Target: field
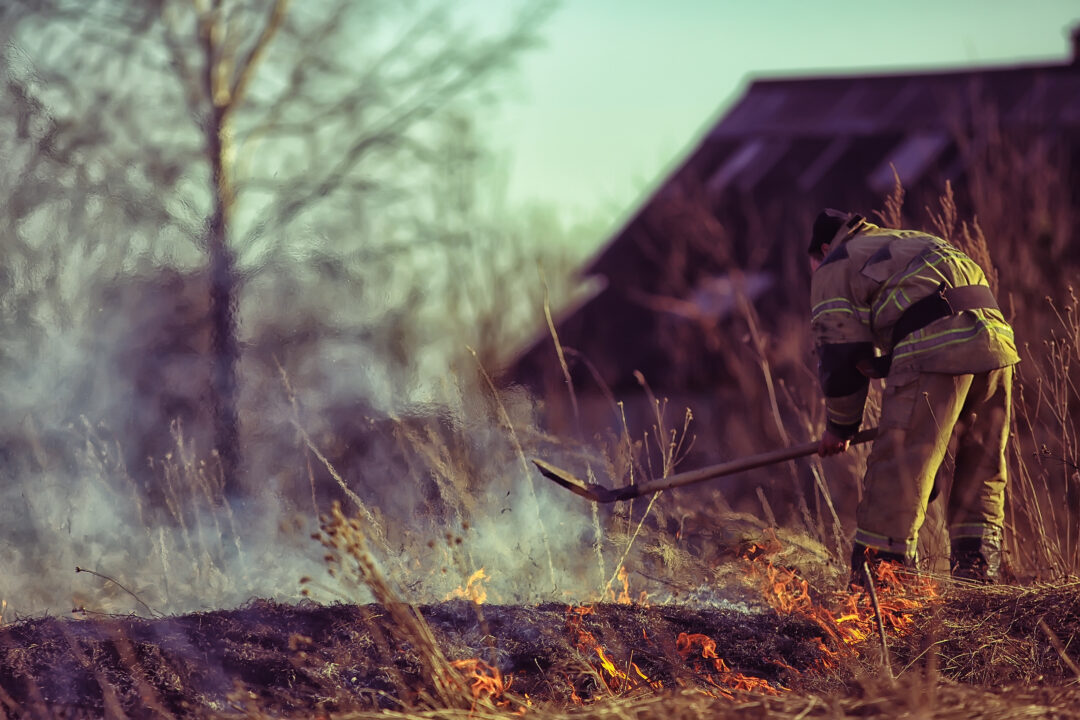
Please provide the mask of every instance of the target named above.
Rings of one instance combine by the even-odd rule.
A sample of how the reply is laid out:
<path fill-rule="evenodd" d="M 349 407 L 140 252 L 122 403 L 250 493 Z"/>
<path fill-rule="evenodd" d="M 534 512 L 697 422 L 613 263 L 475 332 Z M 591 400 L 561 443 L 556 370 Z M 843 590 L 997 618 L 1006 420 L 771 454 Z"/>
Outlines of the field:
<path fill-rule="evenodd" d="M 1080 718 L 1080 322 L 1076 146 L 1018 110 L 1059 102 L 1041 87 L 1017 88 L 1016 108 L 981 107 L 973 93 L 947 152 L 919 128 L 881 156 L 914 166 L 910 198 L 900 183 L 866 217 L 885 226 L 926 229 L 958 245 L 982 265 L 1018 338 L 1002 586 L 963 586 L 950 580 L 943 500 L 933 502 L 919 539 L 919 574 L 883 573 L 873 594 L 848 589 L 846 568 L 867 447 L 830 459 L 808 457 L 726 479 L 610 505 L 594 505 L 545 480 L 530 461 L 537 457 L 609 488 L 670 475 L 712 458 L 735 459 L 821 437 L 823 410 L 807 328 L 807 226 L 835 187 L 798 190 L 836 172 L 857 138 L 808 137 L 807 168 L 780 136 L 749 139 L 706 178 L 682 172 L 657 195 L 642 264 L 659 282 L 626 282 L 626 325 L 653 312 L 646 366 L 618 370 L 559 340 L 557 319 L 599 286 L 576 275 L 581 244 L 609 237 L 608 215 L 512 203 L 496 110 L 521 55 L 542 44 L 541 26 L 555 4 L 530 0 L 488 28 L 464 3 L 258 2 L 3 2 L 0 112 L 0 606 L 0 718 L 847 718 Z M 549 353 L 553 391 L 527 390 L 500 374 L 530 337 Z M 861 89 L 821 112 L 881 102 Z M 790 171 L 799 184 L 774 192 L 765 177 Z M 695 289 L 727 288 L 707 313 Z M 916 105 L 911 85 L 882 108 Z M 753 277 L 772 289 L 750 299 L 741 291 Z M 880 385 L 874 385 L 864 424 L 875 424 Z M 938 477 L 947 496 L 950 459 Z"/>
<path fill-rule="evenodd" d="M 261 432 L 250 456 L 260 490 L 243 499 L 227 497 L 216 456 L 201 457 L 182 424 L 149 429 L 173 443 L 143 470 L 125 464 L 124 439 L 91 419 L 43 432 L 26 421 L 4 447 L 19 481 L 5 497 L 11 530 L 0 594 L 0 717 L 526 717 L 953 718 L 1080 717 L 1080 494 L 1076 426 L 1080 333 L 1068 206 L 1031 203 L 1032 216 L 1006 216 L 987 200 L 979 221 L 960 221 L 950 190 L 920 223 L 966 248 L 990 273 L 1023 342 L 1012 439 L 1006 554 L 1009 584 L 993 587 L 960 586 L 941 574 L 943 526 L 932 514 L 924 536 L 923 575 L 901 581 L 885 576 L 875 597 L 846 589 L 846 546 L 857 491 L 842 477 L 857 478 L 866 452 L 851 453 L 843 465 L 810 461 L 815 493 L 782 507 L 749 489 L 734 498 L 708 485 L 595 508 L 538 476 L 528 459 L 539 456 L 610 483 L 669 474 L 678 468 L 696 432 L 690 412 L 650 395 L 654 416 L 647 428 L 629 424 L 583 440 L 549 436 L 542 427 L 540 401 L 515 388 L 498 388 L 481 364 L 461 374 L 433 412 L 368 417 L 360 407 L 333 407 L 331 391 L 275 355 L 255 370 L 244 421 Z M 792 380 L 806 375 L 804 345 L 759 326 L 747 310 L 745 331 L 756 340 L 744 377 L 773 379 L 740 387 L 745 406 L 773 408 L 810 437 L 821 422 L 814 388 Z M 906 226 L 899 186 L 879 219 Z M 1039 254 L 1015 239 L 1040 237 Z M 762 449 L 731 444 L 734 455 Z M 995 223 L 990 240 L 979 223 Z"/>
<path fill-rule="evenodd" d="M 745 592 L 738 602 L 653 603 L 629 598 L 628 583 L 611 602 L 495 605 L 465 598 L 415 607 L 399 600 L 367 561 L 355 525 L 339 517 L 334 532 L 383 602 L 365 604 L 252 601 L 239 608 L 146 619 L 128 616 L 26 619 L 0 627 L 0 705 L 9 717 L 570 717 L 737 717 L 741 718 L 886 717 L 967 718 L 1080 717 L 1080 670 L 1072 658 L 1080 625 L 1080 583 L 1016 587 L 961 587 L 942 579 L 882 587 L 877 597 L 885 632 L 885 656 L 872 603 L 865 593 L 821 592 L 805 584 L 797 570 L 776 562 L 800 558 L 770 533 L 713 569 Z"/>

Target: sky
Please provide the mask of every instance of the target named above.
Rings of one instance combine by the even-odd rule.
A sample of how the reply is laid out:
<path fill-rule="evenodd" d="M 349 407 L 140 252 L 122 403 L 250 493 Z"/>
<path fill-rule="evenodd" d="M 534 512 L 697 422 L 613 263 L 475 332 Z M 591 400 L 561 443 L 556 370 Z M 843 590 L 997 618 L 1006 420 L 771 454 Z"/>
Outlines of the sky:
<path fill-rule="evenodd" d="M 567 217 L 628 213 L 651 187 L 682 159 L 755 77 L 984 65 L 1061 61 L 1070 56 L 1069 30 L 1080 22 L 1080 0 L 906 0 L 899 2 L 820 0 L 564 0 L 545 26 L 545 44 L 522 59 L 512 92 L 503 100 L 495 125 L 493 144 L 506 156 L 507 196 L 511 202 L 538 202 L 554 206 Z"/>

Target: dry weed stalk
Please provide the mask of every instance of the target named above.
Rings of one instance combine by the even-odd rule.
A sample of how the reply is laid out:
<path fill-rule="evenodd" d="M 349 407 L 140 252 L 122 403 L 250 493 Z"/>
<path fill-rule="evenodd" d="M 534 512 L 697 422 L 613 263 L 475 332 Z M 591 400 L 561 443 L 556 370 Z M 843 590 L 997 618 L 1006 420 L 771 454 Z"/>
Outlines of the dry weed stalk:
<path fill-rule="evenodd" d="M 786 446 L 791 444 L 790 437 L 785 426 L 784 415 L 780 407 L 774 374 L 769 358 L 768 345 L 768 338 L 763 331 L 756 311 L 743 290 L 741 279 L 736 277 L 736 301 L 741 315 L 748 328 L 751 349 L 760 371 L 765 387 L 774 427 L 781 445 Z M 822 514 L 819 509 L 816 523 L 811 516 L 803 485 L 799 482 L 798 467 L 794 460 L 785 463 L 793 487 L 799 512 L 808 531 L 815 534 L 816 538 L 824 544 L 826 539 Z M 829 490 L 826 485 L 818 480 L 817 486 L 833 516 L 835 530 L 839 524 Z M 772 515 L 759 486 L 758 491 L 760 499 L 767 515 Z"/>
<path fill-rule="evenodd" d="M 499 397 L 498 392 L 491 378 L 481 364 L 479 369 L 487 385 L 488 389 L 496 403 L 502 420 L 505 424 L 511 438 L 516 455 L 528 480 L 528 484 L 530 495 L 536 514 L 537 521 L 541 530 L 552 588 L 557 586 L 554 564 L 547 532 L 540 509 L 540 505 L 536 495 L 532 472 L 518 436 L 504 404 Z M 480 358 L 474 354 L 478 364 Z"/>
<path fill-rule="evenodd" d="M 875 210 L 874 213 L 885 228 L 902 229 L 905 225 L 903 213 L 904 200 L 906 193 L 898 173 L 894 165 L 890 163 L 894 181 L 893 189 L 883 200 L 884 210 Z"/>
<path fill-rule="evenodd" d="M 357 510 L 368 524 L 369 530 L 381 547 L 386 548 L 385 532 L 375 516 L 363 501 L 347 484 L 331 463 L 319 449 L 308 434 L 301 421 L 298 402 L 287 373 L 275 356 L 275 361 L 292 410 L 291 421 L 304 450 L 305 454 L 310 453 L 326 468 L 328 472 L 348 498 L 356 505 Z M 315 491 L 312 479 L 313 504 Z"/>
<path fill-rule="evenodd" d="M 661 477 L 666 477 L 672 474 L 674 470 L 693 444 L 693 439 L 689 431 L 693 417 L 689 408 L 686 409 L 681 430 L 666 427 L 665 415 L 666 401 L 662 402 L 656 398 L 643 375 L 639 372 L 634 375 L 644 389 L 654 408 L 653 438 L 660 456 L 661 470 Z M 655 504 L 663 492 L 652 494 L 644 512 L 629 537 L 613 573 L 603 586 L 600 596 L 606 598 L 613 594 L 611 587 L 616 580 L 625 573 L 625 562 L 646 521 L 649 517 Z M 648 477 L 657 477 L 652 471 L 650 454 L 645 458 L 649 464 Z M 632 502 L 627 522 L 632 518 Z M 646 446 L 648 439 L 648 433 L 646 433 Z"/>
<path fill-rule="evenodd" d="M 112 505 L 116 515 L 110 520 L 121 524 L 119 532 L 80 551 L 74 558 L 78 573 L 104 581 L 76 594 L 74 601 L 81 613 L 143 612 L 155 618 L 172 608 L 204 604 L 209 593 L 222 593 L 244 585 L 248 578 L 243 571 L 227 570 L 232 560 L 245 558 L 232 508 L 223 492 L 222 468 L 213 453 L 208 460 L 198 458 L 194 444 L 187 438 L 179 421 L 170 425 L 175 449 L 160 458 L 148 458 L 148 467 L 154 478 L 153 486 L 143 486 L 128 472 L 119 443 L 104 425 L 94 425 L 85 417 L 69 429 L 82 441 L 75 455 L 83 482 Z M 97 566 L 93 571 L 80 566 L 92 563 Z"/>
<path fill-rule="evenodd" d="M 1034 353 L 1031 344 L 1024 346 L 1025 356 L 1020 368 L 1021 387 L 1016 399 L 1018 432 L 1011 441 L 1017 459 L 1018 491 L 1010 495 L 1010 516 L 1016 532 L 1035 535 L 1039 542 L 1033 544 L 1013 543 L 1011 548 L 1027 573 L 1055 575 L 1080 575 L 1080 503 L 1080 470 L 1054 458 L 1075 458 L 1080 447 L 1080 433 L 1075 422 L 1080 410 L 1080 383 L 1075 376 L 1080 360 L 1080 304 L 1073 288 L 1069 287 L 1065 304 L 1060 310 L 1050 297 L 1045 300 L 1055 324 L 1047 329 L 1040 354 Z M 1034 374 L 1034 383 L 1024 382 Z"/>
<path fill-rule="evenodd" d="M 582 430 L 581 416 L 578 400 L 562 343 L 559 338 L 551 311 L 549 291 L 547 282 L 542 267 L 538 268 L 543 289 L 543 309 L 548 331 L 552 339 L 562 374 L 566 384 L 567 394 L 571 409 L 575 432 L 578 441 L 584 441 Z M 605 564 L 602 550 L 603 536 L 599 514 L 599 509 L 594 505 L 591 509 L 591 513 L 594 535 L 594 544 L 601 583 L 606 575 Z M 589 481 L 593 481 L 594 474 L 590 463 L 586 459 L 586 476 Z M 554 586 L 554 574 L 552 570 L 552 578 Z"/>
<path fill-rule="evenodd" d="M 400 698 L 415 697 L 420 707 L 437 708 L 470 708 L 476 701 L 469 692 L 467 682 L 444 655 L 430 627 L 416 607 L 402 600 L 382 572 L 370 550 L 363 522 L 359 518 L 346 516 L 336 501 L 328 514 L 320 518 L 321 533 L 317 536 L 329 553 L 326 558 L 332 574 L 358 587 L 363 586 L 370 590 L 377 603 L 387 611 L 393 623 L 395 647 L 405 643 L 412 651 L 421 668 L 424 687 L 412 688 L 398 675 L 397 680 Z M 388 666 L 392 666 L 389 642 L 375 623 L 369 622 L 368 627 L 382 646 Z"/>

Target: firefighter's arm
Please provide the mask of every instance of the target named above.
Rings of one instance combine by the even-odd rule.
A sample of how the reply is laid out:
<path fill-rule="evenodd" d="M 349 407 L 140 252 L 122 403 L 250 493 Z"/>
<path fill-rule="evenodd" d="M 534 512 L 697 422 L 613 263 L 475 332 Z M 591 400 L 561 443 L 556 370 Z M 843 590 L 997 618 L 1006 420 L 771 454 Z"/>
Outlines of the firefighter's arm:
<path fill-rule="evenodd" d="M 859 369 L 859 365 L 874 357 L 873 337 L 870 328 L 870 308 L 868 303 L 848 285 L 848 260 L 842 260 L 818 267 L 812 278 L 811 289 L 811 329 L 818 356 L 819 377 L 825 400 L 827 434 L 837 441 L 845 441 L 856 433 L 861 423 L 864 404 L 868 393 L 869 380 Z"/>
<path fill-rule="evenodd" d="M 869 387 L 869 379 L 858 369 L 860 363 L 873 356 L 873 344 L 869 342 L 823 343 L 818 347 L 820 380 L 825 400 L 827 431 L 837 439 L 846 440 L 857 432 L 862 421 L 863 410 Z"/>

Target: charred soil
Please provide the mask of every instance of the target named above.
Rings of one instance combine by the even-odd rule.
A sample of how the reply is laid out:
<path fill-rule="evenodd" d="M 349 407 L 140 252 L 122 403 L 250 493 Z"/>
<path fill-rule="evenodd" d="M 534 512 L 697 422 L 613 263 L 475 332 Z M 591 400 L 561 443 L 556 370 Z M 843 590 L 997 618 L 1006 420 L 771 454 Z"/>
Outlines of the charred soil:
<path fill-rule="evenodd" d="M 425 681 L 417 649 L 399 641 L 389 614 L 380 605 L 290 605 L 256 601 L 238 609 L 152 619 L 118 617 L 26 619 L 0 628 L 0 704 L 13 714 L 28 708 L 46 715 L 95 716 L 122 713 L 129 716 L 207 716 L 255 703 L 264 712 L 289 715 L 320 711 L 411 707 L 419 695 L 408 696 L 405 687 L 422 691 Z M 815 625 L 797 617 L 671 606 L 541 604 L 536 606 L 476 605 L 465 600 L 419 607 L 449 661 L 479 660 L 482 671 L 473 677 L 499 675 L 502 686 L 537 705 L 585 703 L 613 695 L 613 689 L 690 687 L 702 681 L 701 672 L 716 674 L 716 665 L 695 669 L 694 656 L 707 661 L 699 638 L 709 638 L 731 672 L 759 678 L 774 687 L 786 687 L 822 658 Z M 604 671 L 601 656 L 613 663 L 614 675 Z"/>
<path fill-rule="evenodd" d="M 1074 583 L 1028 588 L 947 588 L 940 600 L 917 612 L 914 632 L 890 637 L 894 680 L 881 668 L 876 638 L 869 638 L 838 666 L 820 625 L 797 613 L 752 613 L 674 605 L 479 605 L 463 600 L 418 607 L 436 643 L 464 686 L 462 711 L 558 715 L 568 712 L 596 714 L 604 707 L 625 717 L 703 713 L 739 717 L 879 717 L 916 710 L 933 717 L 1009 717 L 1020 711 L 1038 717 L 1078 717 L 1073 705 L 1080 697 L 1075 647 L 1080 630 L 1080 585 Z M 256 600 L 238 609 L 148 619 L 125 616 L 25 619 L 0 627 L 0 708 L 11 717 L 137 717 L 304 716 L 386 712 L 407 714 L 433 712 L 422 649 L 402 639 L 391 612 L 379 605 L 289 605 Z"/>

